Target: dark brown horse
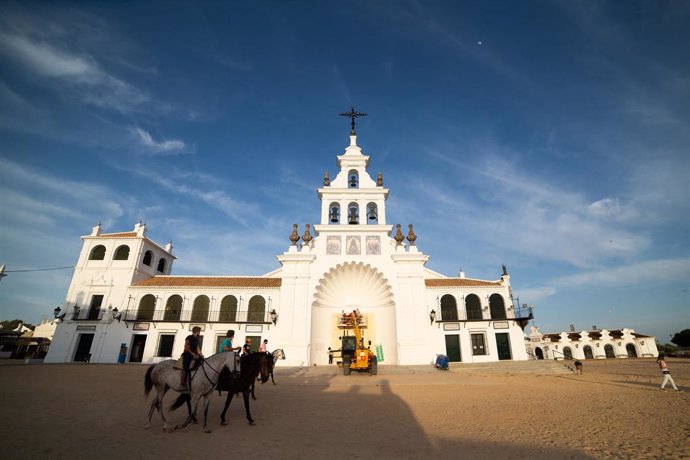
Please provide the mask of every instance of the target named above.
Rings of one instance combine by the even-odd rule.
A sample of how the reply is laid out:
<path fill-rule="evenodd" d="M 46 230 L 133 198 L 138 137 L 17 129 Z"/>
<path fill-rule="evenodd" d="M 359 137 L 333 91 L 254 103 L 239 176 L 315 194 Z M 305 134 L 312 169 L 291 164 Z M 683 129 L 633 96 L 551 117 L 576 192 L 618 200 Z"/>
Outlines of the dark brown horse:
<path fill-rule="evenodd" d="M 221 417 L 221 424 L 226 426 L 227 422 L 225 416 L 232 399 L 236 393 L 243 393 L 246 417 L 250 425 L 256 425 L 251 415 L 249 403 L 249 397 L 251 389 L 251 385 L 261 374 L 261 382 L 264 383 L 269 379 L 272 366 L 272 360 L 271 356 L 264 353 L 251 353 L 240 358 L 240 370 L 239 375 L 235 372 L 229 371 L 224 371 L 216 389 L 220 391 L 228 391 L 226 402 Z M 189 394 L 180 394 L 173 404 L 170 406 L 170 410 L 175 410 L 183 404 L 187 403 L 189 408 Z"/>

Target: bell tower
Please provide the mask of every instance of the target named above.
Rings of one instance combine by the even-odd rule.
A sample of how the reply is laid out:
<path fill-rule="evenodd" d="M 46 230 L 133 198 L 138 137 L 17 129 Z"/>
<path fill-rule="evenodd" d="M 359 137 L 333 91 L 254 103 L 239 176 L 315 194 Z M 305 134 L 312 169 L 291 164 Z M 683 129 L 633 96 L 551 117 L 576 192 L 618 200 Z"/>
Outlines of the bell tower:
<path fill-rule="evenodd" d="M 388 189 L 384 188 L 382 173 L 378 173 L 375 181 L 366 170 L 369 164 L 369 156 L 363 154 L 361 149 L 357 144 L 357 137 L 355 127 L 355 119 L 367 115 L 356 111 L 353 106 L 350 111 L 342 114 L 351 118 L 350 143 L 343 154 L 337 157 L 337 164 L 339 171 L 333 181 L 327 172 L 324 176 L 324 187 L 317 189 L 321 203 L 321 225 L 386 225 L 385 202 L 388 196 Z"/>

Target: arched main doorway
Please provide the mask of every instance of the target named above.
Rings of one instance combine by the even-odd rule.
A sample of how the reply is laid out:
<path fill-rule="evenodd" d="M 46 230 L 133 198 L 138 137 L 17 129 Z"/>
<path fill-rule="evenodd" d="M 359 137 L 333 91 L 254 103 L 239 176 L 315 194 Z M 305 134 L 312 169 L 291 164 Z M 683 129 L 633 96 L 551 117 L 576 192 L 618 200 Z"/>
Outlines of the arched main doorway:
<path fill-rule="evenodd" d="M 340 348 L 339 337 L 343 335 L 343 331 L 338 329 L 338 318 L 342 313 L 358 309 L 366 317 L 366 327 L 363 332 L 365 344 L 371 341 L 372 352 L 378 344 L 382 345 L 384 360 L 381 364 L 398 364 L 395 308 L 391 288 L 387 281 L 379 271 L 369 265 L 361 263 L 346 263 L 337 265 L 324 274 L 316 288 L 311 317 L 311 339 L 309 364 L 328 364 L 328 346 L 335 350 Z"/>
<path fill-rule="evenodd" d="M 626 350 L 628 358 L 637 358 L 638 356 L 635 346 L 632 343 L 628 343 L 626 346 Z"/>

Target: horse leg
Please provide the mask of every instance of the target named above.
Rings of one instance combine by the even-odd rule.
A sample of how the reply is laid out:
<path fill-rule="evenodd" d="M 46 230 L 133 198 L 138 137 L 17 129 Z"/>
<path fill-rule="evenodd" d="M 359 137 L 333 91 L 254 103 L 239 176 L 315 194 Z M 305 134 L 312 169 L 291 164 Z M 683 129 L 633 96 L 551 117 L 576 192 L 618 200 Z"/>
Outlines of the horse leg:
<path fill-rule="evenodd" d="M 244 402 L 246 414 L 246 417 L 250 425 L 255 425 L 255 421 L 252 419 L 250 411 L 249 394 L 250 393 L 249 389 L 247 389 L 243 391 Z"/>
<path fill-rule="evenodd" d="M 212 431 L 208 428 L 207 421 L 207 416 L 209 407 L 210 399 L 208 394 L 207 394 L 203 396 L 204 400 L 204 432 L 207 433 L 211 433 Z"/>
<path fill-rule="evenodd" d="M 177 424 L 174 428 L 176 430 L 184 428 L 196 418 L 195 416 L 196 414 L 196 409 L 198 405 L 199 397 L 194 398 L 190 393 L 190 399 L 193 399 L 193 402 L 191 403 L 193 407 L 191 412 L 188 416 L 186 420 L 181 424 Z"/>
<path fill-rule="evenodd" d="M 191 397 L 187 399 L 186 400 L 186 405 L 188 409 L 188 416 L 192 418 L 192 422 L 193 424 L 197 424 L 198 423 L 198 419 L 192 413 L 191 401 Z"/>
<path fill-rule="evenodd" d="M 271 370 L 270 375 L 271 379 L 273 384 L 276 385 L 273 374 L 273 370 Z"/>
<path fill-rule="evenodd" d="M 251 384 L 250 390 L 252 399 L 255 400 L 256 400 L 255 393 L 254 395 L 255 386 L 255 382 L 254 380 Z"/>
<path fill-rule="evenodd" d="M 227 425 L 227 422 L 225 416 L 232 399 L 234 396 L 234 391 L 231 389 L 229 389 L 224 408 L 221 414 L 221 425 Z"/>

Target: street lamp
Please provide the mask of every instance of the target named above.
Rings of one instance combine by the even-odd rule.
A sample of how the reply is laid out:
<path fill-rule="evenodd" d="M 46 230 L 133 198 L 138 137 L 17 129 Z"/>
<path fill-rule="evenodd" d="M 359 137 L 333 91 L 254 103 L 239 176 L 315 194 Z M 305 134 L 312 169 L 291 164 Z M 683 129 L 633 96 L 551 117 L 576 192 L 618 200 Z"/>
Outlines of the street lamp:
<path fill-rule="evenodd" d="M 274 325 L 276 325 L 278 316 L 277 311 L 276 313 L 275 309 L 272 309 L 269 314 L 270 314 L 270 318 Z"/>
<path fill-rule="evenodd" d="M 113 319 L 115 319 L 119 322 L 121 322 L 121 318 L 122 314 L 120 313 L 119 312 L 117 307 L 115 307 L 112 311 Z"/>
<path fill-rule="evenodd" d="M 432 309 L 429 315 L 430 319 L 430 323 L 432 326 L 436 318 L 436 311 L 433 309 Z"/>
<path fill-rule="evenodd" d="M 54 310 L 54 317 L 57 319 L 61 311 L 61 307 L 60 306 L 56 306 Z"/>

